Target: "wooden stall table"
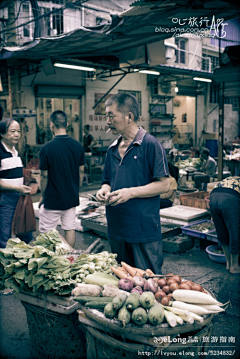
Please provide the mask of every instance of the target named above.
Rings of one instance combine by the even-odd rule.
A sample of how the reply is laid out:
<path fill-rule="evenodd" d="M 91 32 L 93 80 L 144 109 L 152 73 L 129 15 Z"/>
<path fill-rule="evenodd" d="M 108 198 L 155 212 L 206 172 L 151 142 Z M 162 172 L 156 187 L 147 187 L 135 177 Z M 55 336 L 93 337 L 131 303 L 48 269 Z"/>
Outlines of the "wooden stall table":
<path fill-rule="evenodd" d="M 171 328 L 165 322 L 157 326 L 146 324 L 140 327 L 130 323 L 123 328 L 117 319 L 107 319 L 102 312 L 95 309 L 86 308 L 80 304 L 80 310 L 78 310 L 80 323 L 84 325 L 86 329 L 87 355 L 87 359 L 104 359 L 108 358 L 115 359 L 123 359 L 127 357 L 134 359 L 139 359 L 142 355 L 147 355 L 154 359 L 158 359 L 163 356 L 167 356 L 171 357 L 171 353 L 181 359 L 189 358 L 191 352 L 195 358 L 199 358 L 198 352 L 206 352 L 208 344 L 203 339 L 203 337 L 211 337 L 213 314 L 205 315 L 202 323 L 185 324 Z"/>

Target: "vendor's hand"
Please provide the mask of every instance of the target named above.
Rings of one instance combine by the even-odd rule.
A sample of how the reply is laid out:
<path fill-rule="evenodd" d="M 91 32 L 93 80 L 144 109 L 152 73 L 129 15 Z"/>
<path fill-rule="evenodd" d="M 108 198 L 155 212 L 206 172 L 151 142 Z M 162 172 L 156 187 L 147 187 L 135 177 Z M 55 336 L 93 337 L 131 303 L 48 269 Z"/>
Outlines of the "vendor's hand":
<path fill-rule="evenodd" d="M 132 198 L 130 188 L 124 188 L 112 192 L 107 195 L 106 196 L 106 204 L 113 206 L 119 205 L 119 204 L 127 202 L 128 200 Z"/>
<path fill-rule="evenodd" d="M 102 188 L 99 190 L 98 191 L 96 195 L 97 200 L 101 203 L 104 204 L 106 203 L 106 196 L 110 193 L 109 190 Z"/>
<path fill-rule="evenodd" d="M 17 190 L 19 193 L 25 195 L 23 194 L 27 194 L 30 193 L 31 189 L 31 187 L 24 185 L 22 185 L 18 187 Z"/>

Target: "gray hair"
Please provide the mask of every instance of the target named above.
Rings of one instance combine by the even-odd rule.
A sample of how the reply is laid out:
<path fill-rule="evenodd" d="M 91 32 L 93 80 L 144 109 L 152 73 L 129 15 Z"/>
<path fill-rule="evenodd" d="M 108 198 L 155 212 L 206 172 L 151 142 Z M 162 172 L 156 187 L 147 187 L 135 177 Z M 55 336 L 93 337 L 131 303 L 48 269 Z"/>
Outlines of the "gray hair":
<path fill-rule="evenodd" d="M 124 116 L 128 114 L 130 111 L 134 116 L 134 121 L 137 122 L 139 117 L 140 110 L 138 101 L 137 101 L 136 97 L 130 94 L 122 93 L 111 96 L 107 99 L 105 103 L 105 107 L 110 106 L 111 106 L 116 103 L 117 105 L 117 111 L 119 111 Z"/>

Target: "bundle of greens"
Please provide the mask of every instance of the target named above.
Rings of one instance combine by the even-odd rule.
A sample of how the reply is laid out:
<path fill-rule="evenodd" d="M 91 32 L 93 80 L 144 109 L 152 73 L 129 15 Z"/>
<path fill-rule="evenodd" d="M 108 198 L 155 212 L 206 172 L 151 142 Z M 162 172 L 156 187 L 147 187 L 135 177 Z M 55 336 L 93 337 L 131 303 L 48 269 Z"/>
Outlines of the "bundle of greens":
<path fill-rule="evenodd" d="M 17 238 L 8 239 L 7 245 L 5 249 L 0 249 L 0 260 L 1 264 L 0 271 L 0 281 L 1 285 L 7 288 L 11 288 L 18 292 L 22 290 L 36 292 L 38 291 L 43 292 L 47 291 L 53 294 L 62 295 L 70 295 L 70 294 L 76 283 L 71 277 L 71 266 L 69 260 L 62 256 L 58 256 L 52 251 L 42 246 L 37 245 L 33 247 L 28 245 L 24 242 Z"/>
<path fill-rule="evenodd" d="M 75 282 L 81 283 L 85 281 L 85 277 L 89 274 L 95 273 L 96 272 L 100 273 L 113 274 L 111 267 L 117 267 L 118 264 L 116 260 L 117 254 L 110 253 L 106 251 L 95 254 L 81 254 L 75 262 L 71 266 L 71 276 L 77 281 Z"/>
<path fill-rule="evenodd" d="M 56 255 L 63 255 L 68 254 L 70 250 L 68 245 L 62 241 L 57 230 L 53 228 L 53 230 L 46 233 L 43 233 L 39 234 L 35 242 L 33 243 L 36 245 L 43 246 L 43 247 L 48 249 L 51 251 L 55 252 Z"/>

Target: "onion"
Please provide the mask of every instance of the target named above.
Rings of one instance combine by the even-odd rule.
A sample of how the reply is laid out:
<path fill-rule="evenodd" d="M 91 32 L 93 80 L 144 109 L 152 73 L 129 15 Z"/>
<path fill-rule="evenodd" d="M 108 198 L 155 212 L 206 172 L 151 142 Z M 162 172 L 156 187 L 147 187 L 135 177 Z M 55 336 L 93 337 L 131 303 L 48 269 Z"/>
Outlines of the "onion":
<path fill-rule="evenodd" d="M 139 286 L 134 287 L 131 291 L 131 293 L 137 292 L 141 295 L 143 292 L 142 288 Z"/>
<path fill-rule="evenodd" d="M 194 284 L 192 281 L 185 281 L 187 282 L 183 282 L 189 285 L 191 289 Z"/>
<path fill-rule="evenodd" d="M 181 277 L 177 275 L 173 277 L 170 279 L 174 279 L 179 285 L 181 282 Z"/>
<path fill-rule="evenodd" d="M 165 285 L 162 289 L 164 292 L 168 294 L 170 291 L 170 287 L 166 285 L 166 287 Z"/>
<path fill-rule="evenodd" d="M 170 293 L 166 295 L 169 297 L 172 298 L 173 294 L 174 293 Z"/>
<path fill-rule="evenodd" d="M 134 276 L 132 280 L 133 280 L 134 285 L 137 286 L 143 287 L 145 283 L 146 280 L 144 280 L 146 279 L 140 276 Z"/>
<path fill-rule="evenodd" d="M 161 304 L 165 306 L 169 306 L 168 305 L 171 300 L 171 298 L 167 296 L 166 296 L 161 299 Z"/>
<path fill-rule="evenodd" d="M 160 290 L 155 293 L 155 297 L 156 299 L 160 298 L 160 299 L 166 296 L 166 293 L 164 291 Z"/>
<path fill-rule="evenodd" d="M 133 288 L 133 281 L 129 279 L 125 278 L 121 279 L 120 279 L 118 283 L 118 287 L 123 290 L 128 291 L 130 292 Z"/>
<path fill-rule="evenodd" d="M 150 278 L 145 282 L 144 287 L 144 291 L 151 291 L 152 293 L 156 293 L 158 290 L 158 283 L 151 278 Z"/>
<path fill-rule="evenodd" d="M 184 282 L 179 285 L 179 289 L 182 289 L 191 290 L 191 289 L 190 285 L 185 282 Z"/>
<path fill-rule="evenodd" d="M 167 281 L 167 285 L 169 286 L 173 283 L 176 283 L 176 281 L 172 278 Z"/>
<path fill-rule="evenodd" d="M 163 278 L 162 278 L 158 280 L 158 285 L 162 288 L 163 287 L 167 284 L 167 280 Z"/>
<path fill-rule="evenodd" d="M 167 279 L 171 279 L 169 278 L 174 276 L 174 274 L 172 273 L 168 273 L 166 276 Z"/>
<path fill-rule="evenodd" d="M 172 292 L 177 289 L 179 289 L 179 287 L 178 283 L 175 282 L 171 284 L 170 287 L 170 291 Z"/>
<path fill-rule="evenodd" d="M 203 288 L 202 287 L 200 284 L 193 284 L 192 289 L 191 287 L 192 290 L 201 292 Z"/>

